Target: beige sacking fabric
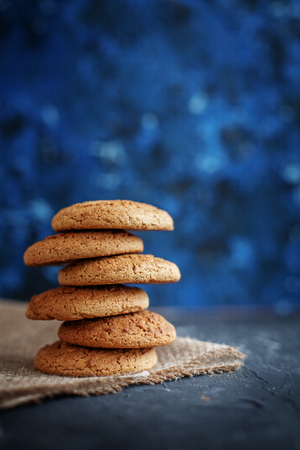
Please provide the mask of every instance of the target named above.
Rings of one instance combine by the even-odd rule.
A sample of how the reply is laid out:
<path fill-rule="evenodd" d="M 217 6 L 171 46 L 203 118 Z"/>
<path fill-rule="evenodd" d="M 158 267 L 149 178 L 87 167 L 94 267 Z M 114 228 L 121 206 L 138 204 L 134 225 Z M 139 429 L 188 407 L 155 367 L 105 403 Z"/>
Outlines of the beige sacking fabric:
<path fill-rule="evenodd" d="M 157 348 L 158 362 L 153 369 L 134 374 L 119 375 L 103 377 L 76 378 L 46 375 L 36 370 L 33 361 L 35 355 L 40 348 L 57 340 L 57 331 L 60 325 L 59 321 L 30 321 L 25 316 L 26 304 L 14 301 L 0 301 L 0 409 L 6 409 L 30 403 L 38 402 L 45 398 L 66 394 L 86 396 L 120 392 L 123 387 L 136 384 L 149 384 L 160 383 L 166 380 L 173 380 L 185 376 L 189 376 L 227 372 L 239 369 L 243 365 L 243 361 L 246 356 L 235 348 L 225 345 L 216 344 L 183 337 L 178 337 L 175 342 L 169 345 Z"/>

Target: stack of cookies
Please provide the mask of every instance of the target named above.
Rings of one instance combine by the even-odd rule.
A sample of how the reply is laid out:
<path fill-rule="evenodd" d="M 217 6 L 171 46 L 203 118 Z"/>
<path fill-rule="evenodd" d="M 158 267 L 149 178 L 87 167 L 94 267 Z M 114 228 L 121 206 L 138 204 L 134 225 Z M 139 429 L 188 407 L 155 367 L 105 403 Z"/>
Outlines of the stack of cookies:
<path fill-rule="evenodd" d="M 35 367 L 44 373 L 77 377 L 98 376 L 136 372 L 152 368 L 157 362 L 155 347 L 165 345 L 174 341 L 176 337 L 175 327 L 158 314 L 148 310 L 149 299 L 145 291 L 137 287 L 126 286 L 125 284 L 177 282 L 180 278 L 179 268 L 173 263 L 151 255 L 139 254 L 144 250 L 143 240 L 126 230 L 173 230 L 173 221 L 168 213 L 150 205 L 125 200 L 95 201 L 72 205 L 59 211 L 52 220 L 52 228 L 58 233 L 34 244 L 25 251 L 24 258 L 25 265 L 38 266 L 68 264 L 59 271 L 58 281 L 61 286 L 33 297 L 29 303 L 26 314 L 29 319 L 38 320 L 49 320 L 53 319 L 64 321 L 57 332 L 60 340 L 39 350 L 35 358 Z"/>

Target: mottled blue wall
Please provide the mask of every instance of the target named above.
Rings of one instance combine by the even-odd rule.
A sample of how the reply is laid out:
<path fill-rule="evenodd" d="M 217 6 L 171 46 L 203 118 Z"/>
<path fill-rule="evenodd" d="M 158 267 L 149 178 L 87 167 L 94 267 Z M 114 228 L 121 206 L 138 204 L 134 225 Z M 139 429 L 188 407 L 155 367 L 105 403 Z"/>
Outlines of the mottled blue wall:
<path fill-rule="evenodd" d="M 52 233 L 49 222 L 57 210 L 72 203 L 89 200 L 123 198 L 150 203 L 168 210 L 175 219 L 175 232 L 144 232 L 145 252 L 177 262 L 182 272 L 182 281 L 174 285 L 147 287 L 153 305 L 211 306 L 227 304 L 256 305 L 272 304 L 282 312 L 300 303 L 300 150 L 300 1 L 220 0 L 1 0 L 0 5 L 0 142 L 1 159 L 0 228 L 1 249 L 0 272 L 0 294 L 6 297 L 22 299 L 57 285 L 57 268 L 36 269 L 23 267 L 22 256 L 26 247 Z"/>

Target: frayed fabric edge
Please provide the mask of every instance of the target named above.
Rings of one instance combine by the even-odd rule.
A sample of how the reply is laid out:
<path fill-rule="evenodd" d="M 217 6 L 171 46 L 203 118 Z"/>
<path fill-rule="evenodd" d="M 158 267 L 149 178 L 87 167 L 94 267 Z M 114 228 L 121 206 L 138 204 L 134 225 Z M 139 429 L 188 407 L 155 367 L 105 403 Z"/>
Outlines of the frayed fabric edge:
<path fill-rule="evenodd" d="M 209 375 L 226 373 L 238 370 L 244 364 L 242 360 L 237 360 L 232 363 L 228 363 L 213 365 L 206 367 L 196 361 L 169 367 L 155 372 L 148 371 L 147 375 L 143 373 L 104 377 L 93 377 L 86 379 L 80 379 L 76 385 L 54 385 L 50 387 L 45 385 L 26 387 L 18 387 L 8 390 L 0 392 L 0 409 L 7 409 L 41 402 L 43 399 L 66 395 L 71 395 L 84 396 L 95 395 L 95 396 L 121 392 L 123 388 L 132 385 L 146 384 L 151 385 L 162 383 L 165 381 L 177 380 L 184 377 L 191 377 L 199 375 Z M 238 351 L 240 357 L 243 359 L 247 356 Z"/>

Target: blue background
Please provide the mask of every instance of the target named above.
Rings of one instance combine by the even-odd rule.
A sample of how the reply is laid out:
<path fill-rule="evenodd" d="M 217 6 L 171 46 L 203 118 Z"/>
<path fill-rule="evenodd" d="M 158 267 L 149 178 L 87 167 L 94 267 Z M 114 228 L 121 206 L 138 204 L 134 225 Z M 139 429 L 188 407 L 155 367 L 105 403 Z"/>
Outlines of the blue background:
<path fill-rule="evenodd" d="M 1 0 L 0 5 L 0 172 L 1 182 L 0 205 L 0 293 L 3 297 L 27 300 L 32 295 L 57 286 L 57 268 L 26 268 L 21 257 L 28 246 L 52 233 L 49 221 L 61 207 L 87 200 L 124 198 L 149 203 L 167 210 L 175 219 L 175 232 L 143 232 L 145 252 L 174 261 L 181 268 L 182 280 L 174 285 L 145 286 L 153 306 L 212 307 L 226 305 L 261 306 L 272 305 L 280 312 L 288 312 L 300 303 L 300 227 L 299 218 L 300 196 L 300 5 L 298 1 L 224 0 L 95 0 L 33 1 Z"/>

